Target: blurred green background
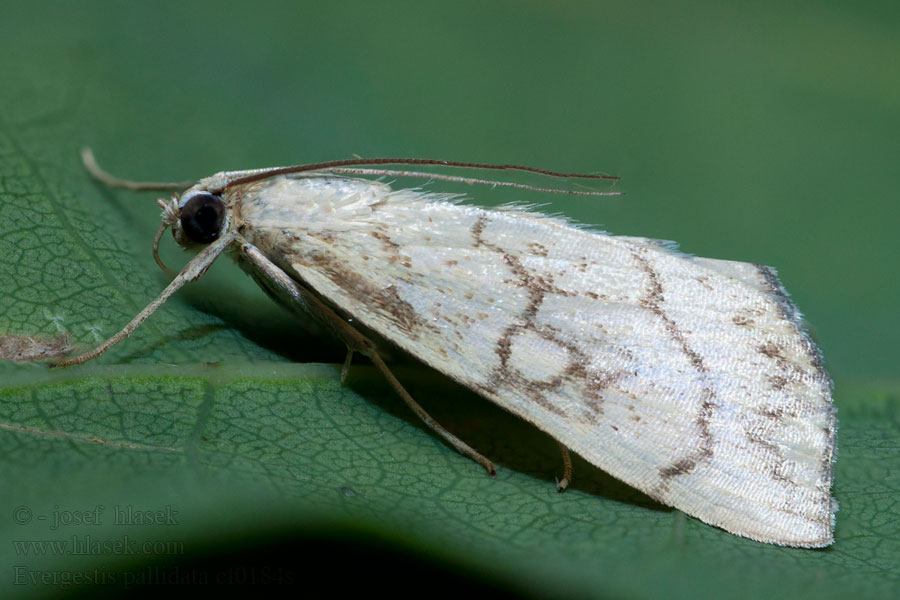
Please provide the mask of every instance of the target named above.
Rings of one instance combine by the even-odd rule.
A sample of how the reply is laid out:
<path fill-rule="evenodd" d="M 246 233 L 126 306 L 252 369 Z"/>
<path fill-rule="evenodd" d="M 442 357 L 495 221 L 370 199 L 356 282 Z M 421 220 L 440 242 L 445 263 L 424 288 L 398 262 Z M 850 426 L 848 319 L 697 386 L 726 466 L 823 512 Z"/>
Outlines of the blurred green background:
<path fill-rule="evenodd" d="M 198 517 L 181 529 L 183 538 L 211 543 L 211 526 L 242 551 L 241 539 L 263 519 L 273 531 L 361 536 L 457 569 L 450 576 L 521 593 L 645 597 L 714 593 L 716 582 L 774 596 L 802 583 L 827 595 L 862 589 L 887 598 L 900 580 L 900 528 L 890 507 L 900 485 L 898 390 L 900 271 L 898 173 L 900 154 L 900 8 L 884 2 L 678 2 L 23 2 L 3 0 L 0 35 L 0 333 L 53 334 L 62 327 L 81 345 L 115 332 L 166 283 L 148 252 L 159 218 L 153 195 L 105 191 L 83 174 L 77 148 L 90 144 L 108 171 L 136 179 L 183 180 L 229 170 L 362 156 L 414 156 L 537 165 L 551 170 L 616 173 L 625 196 L 609 199 L 538 196 L 500 190 L 464 189 L 480 205 L 524 200 L 614 233 L 675 240 L 689 254 L 773 265 L 807 319 L 835 380 L 841 430 L 836 496 L 841 501 L 837 545 L 817 552 L 771 548 L 736 538 L 636 499 L 582 464 L 588 483 L 560 497 L 552 493 L 553 445 L 439 378 L 411 367 L 405 375 L 451 406 L 428 408 L 501 457 L 500 481 L 491 481 L 420 429 L 362 362 L 349 389 L 336 386 L 337 369 L 290 362 L 335 362 L 341 354 L 305 341 L 297 328 L 227 261 L 171 302 L 130 340 L 93 365 L 52 373 L 37 365 L 0 365 L 0 501 L 6 506 L 85 506 L 144 498 L 152 508 L 173 500 Z M 409 462 L 347 490 L 373 494 L 363 508 L 337 508 L 317 488 L 341 490 L 342 462 L 310 464 L 295 431 L 298 419 L 320 418 L 316 451 L 348 458 L 365 448 L 367 469 L 382 470 L 383 461 Z M 502 430 L 536 438 L 548 451 L 524 458 L 476 422 L 484 414 Z M 275 417 L 278 402 L 297 405 L 296 395 L 313 397 L 321 413 Z M 17 539 L 53 535 L 0 520 L 0 530 Z M 426 492 L 411 482 L 437 459 L 442 462 Z M 15 594 L 39 595 L 62 587 L 32 583 L 12 586 Z M 174 266 L 186 260 L 166 237 L 162 256 Z M 68 558 L 46 558 L 45 569 L 72 568 Z M 352 413 L 346 422 L 323 407 L 330 401 Z M 10 565 L 34 565 L 8 546 Z M 710 574 L 709 565 L 726 558 L 732 566 Z M 359 437 L 342 438 L 341 427 L 358 427 Z M 541 508 L 515 507 L 524 494 Z M 80 570 L 107 558 L 87 555 Z M 94 438 L 117 441 L 91 450 Z M 273 411 L 259 416 L 254 401 Z"/>

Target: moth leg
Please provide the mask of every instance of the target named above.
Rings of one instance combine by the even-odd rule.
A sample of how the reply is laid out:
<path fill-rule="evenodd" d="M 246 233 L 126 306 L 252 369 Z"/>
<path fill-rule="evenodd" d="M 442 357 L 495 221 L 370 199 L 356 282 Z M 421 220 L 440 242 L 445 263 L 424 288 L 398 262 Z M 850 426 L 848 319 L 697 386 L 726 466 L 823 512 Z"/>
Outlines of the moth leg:
<path fill-rule="evenodd" d="M 572 463 L 570 453 L 566 446 L 558 442 L 559 447 L 561 451 L 564 468 L 563 478 L 557 481 L 557 488 L 560 493 L 566 490 L 572 479 Z"/>
<path fill-rule="evenodd" d="M 340 381 L 342 386 L 345 384 L 347 376 L 348 376 L 354 352 L 349 346 L 348 348 L 344 363 L 342 368 Z"/>
<path fill-rule="evenodd" d="M 369 357 L 408 406 L 429 428 L 442 437 L 460 453 L 483 466 L 493 478 L 496 474 L 495 467 L 491 461 L 476 451 L 464 442 L 445 429 L 430 416 L 410 395 L 391 372 L 376 350 Z"/>
<path fill-rule="evenodd" d="M 101 355 L 114 345 L 131 335 L 138 327 L 176 292 L 187 283 L 195 280 L 202 276 L 215 260 L 236 238 L 236 234 L 228 234 L 208 246 L 194 257 L 168 285 L 158 297 L 149 304 L 122 329 L 99 346 L 88 352 L 52 363 L 51 367 L 63 367 L 82 363 L 97 357 Z"/>
<path fill-rule="evenodd" d="M 409 394 L 383 361 L 374 343 L 358 331 L 311 292 L 299 284 L 265 256 L 259 249 L 245 241 L 241 241 L 241 255 L 260 271 L 261 275 L 257 279 L 261 284 L 279 297 L 295 304 L 324 324 L 329 330 L 345 343 L 348 349 L 348 356 L 343 369 L 347 369 L 353 352 L 358 352 L 366 356 L 371 360 L 410 409 L 431 429 L 459 452 L 483 466 L 492 477 L 497 473 L 492 462 L 438 424 Z"/>

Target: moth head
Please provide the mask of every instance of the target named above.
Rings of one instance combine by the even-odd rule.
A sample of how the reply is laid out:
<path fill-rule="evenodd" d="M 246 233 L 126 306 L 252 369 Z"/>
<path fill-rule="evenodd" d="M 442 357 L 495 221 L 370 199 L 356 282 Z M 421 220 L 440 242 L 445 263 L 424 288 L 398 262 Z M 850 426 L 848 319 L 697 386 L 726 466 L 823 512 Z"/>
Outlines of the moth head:
<path fill-rule="evenodd" d="M 158 199 L 157 203 L 162 210 L 162 223 L 154 240 L 153 249 L 154 259 L 165 271 L 166 267 L 158 257 L 158 247 L 160 239 L 166 228 L 171 227 L 174 238 L 179 245 L 186 249 L 211 243 L 223 235 L 231 224 L 227 208 L 221 196 L 201 188 L 192 188 L 180 196 L 174 195 L 168 200 Z"/>
<path fill-rule="evenodd" d="M 177 242 L 182 246 L 189 247 L 195 244 L 208 244 L 219 238 L 227 228 L 227 210 L 221 197 L 204 190 L 188 191 L 179 201 L 177 222 L 173 224 L 173 234 Z"/>

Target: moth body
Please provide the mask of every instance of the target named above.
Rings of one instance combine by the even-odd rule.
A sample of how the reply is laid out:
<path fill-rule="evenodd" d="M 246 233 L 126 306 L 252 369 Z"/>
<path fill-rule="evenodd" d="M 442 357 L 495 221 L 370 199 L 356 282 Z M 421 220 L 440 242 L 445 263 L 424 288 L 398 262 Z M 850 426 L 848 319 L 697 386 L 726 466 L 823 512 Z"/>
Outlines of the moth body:
<path fill-rule="evenodd" d="M 393 190 L 384 183 L 325 175 L 280 176 L 225 187 L 221 195 L 231 217 L 229 226 L 303 286 L 346 315 L 440 371 L 539 427 L 587 460 L 659 500 L 725 529 L 760 541 L 816 547 L 830 543 L 833 519 L 830 491 L 836 417 L 830 399 L 831 384 L 816 349 L 772 269 L 758 265 L 686 256 L 657 240 L 611 236 L 519 208 L 486 209 L 459 203 L 452 197 L 412 190 Z"/>
<path fill-rule="evenodd" d="M 206 246 L 155 301 L 118 334 L 92 352 L 63 362 L 71 364 L 93 358 L 127 335 L 184 283 L 199 276 L 227 248 L 273 297 L 324 322 L 353 351 L 368 355 L 416 413 L 457 449 L 492 471 L 494 465 L 431 420 L 393 378 L 366 332 L 372 332 L 537 427 L 596 466 L 662 502 L 730 532 L 761 542 L 815 548 L 832 544 L 835 506 L 831 493 L 836 425 L 830 382 L 819 353 L 773 269 L 761 265 L 688 256 L 655 239 L 607 235 L 515 206 L 487 209 L 461 203 L 459 197 L 391 187 L 385 183 L 341 176 L 342 168 L 312 171 L 300 167 L 223 173 L 202 180 L 164 207 L 164 226 L 171 226 L 179 244 Z M 114 185 L 122 183 L 100 172 L 94 175 Z"/>

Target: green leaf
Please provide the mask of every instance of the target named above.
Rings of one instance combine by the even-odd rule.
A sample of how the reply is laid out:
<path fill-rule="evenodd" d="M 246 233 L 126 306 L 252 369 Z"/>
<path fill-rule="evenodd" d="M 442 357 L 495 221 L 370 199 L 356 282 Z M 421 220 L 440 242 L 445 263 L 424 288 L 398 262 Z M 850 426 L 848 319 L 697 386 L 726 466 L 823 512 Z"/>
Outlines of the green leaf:
<path fill-rule="evenodd" d="M 149 255 L 158 217 L 153 195 L 108 191 L 87 178 L 78 161 L 78 148 L 90 143 L 108 170 L 129 178 L 182 180 L 225 170 L 362 155 L 429 155 L 622 174 L 629 197 L 595 204 L 554 200 L 549 208 L 624 234 L 679 239 L 689 253 L 775 264 L 798 303 L 809 315 L 838 384 L 839 448 L 834 494 L 840 503 L 835 545 L 825 550 L 785 549 L 737 538 L 660 505 L 577 459 L 573 486 L 563 495 L 554 490 L 561 466 L 555 442 L 484 400 L 415 364 L 398 367 L 397 375 L 432 416 L 499 465 L 495 480 L 422 427 L 365 360 L 354 364 L 347 387 L 339 385 L 341 347 L 310 336 L 225 259 L 173 298 L 130 338 L 97 360 L 68 369 L 0 362 L 0 564 L 2 597 L 42 596 L 90 581 L 114 590 L 153 577 L 152 567 L 183 566 L 182 575 L 208 573 L 194 562 L 226 548 L 242 557 L 284 539 L 367 540 L 377 548 L 367 554 L 397 587 L 415 584 L 414 577 L 378 560 L 386 547 L 479 577 L 516 593 L 560 597 L 896 597 L 900 588 L 900 387 L 896 382 L 900 256 L 896 248 L 896 158 L 896 25 L 864 11 L 815 4 L 814 20 L 798 9 L 760 6 L 752 14 L 710 3 L 622 7 L 487 3 L 334 3 L 317 6 L 83 2 L 76 14 L 66 3 L 8 3 L 0 29 L 0 335 L 53 337 L 65 331 L 80 349 L 112 334 L 160 292 L 168 280 Z M 472 190 L 480 204 L 522 200 L 517 193 Z M 162 257 L 175 268 L 188 259 L 165 238 Z M 295 583 L 310 584 L 304 562 L 289 569 Z M 359 565 L 346 565 L 348 587 Z"/>
<path fill-rule="evenodd" d="M 898 541 L 896 497 L 900 481 L 900 405 L 896 394 L 866 395 L 867 406 L 842 413 L 841 450 L 835 493 L 842 503 L 835 546 L 825 550 L 784 549 L 743 540 L 657 505 L 578 460 L 574 489 L 558 495 L 552 482 L 558 458 L 551 441 L 485 403 L 456 390 L 456 412 L 429 406 L 440 420 L 499 463 L 496 481 L 420 428 L 365 367 L 357 384 L 371 391 L 364 397 L 339 385 L 336 367 L 252 362 L 243 366 L 99 367 L 89 375 L 57 374 L 47 383 L 6 388 L 0 396 L 3 479 L 17 484 L 4 492 L 5 538 L 13 541 L 7 563 L 16 567 L 14 582 L 38 572 L 89 571 L 102 564 L 107 572 L 141 576 L 135 560 L 177 559 L 201 552 L 211 544 L 253 540 L 260 531 L 306 530 L 349 531 L 412 547 L 437 559 L 464 566 L 524 591 L 625 594 L 649 598 L 677 583 L 683 596 L 714 595 L 719 586 L 742 586 L 747 596 L 813 594 L 825 597 L 888 597 L 896 584 Z M 145 556 L 96 551 L 83 556 L 35 555 L 35 541 L 115 543 L 125 538 L 171 550 Z M 144 526 L 116 524 L 116 515 L 130 512 L 177 513 L 171 525 Z M 444 395 L 450 383 L 417 379 L 413 372 L 400 372 L 417 396 Z M 80 514 L 99 514 L 98 524 L 66 524 Z M 24 510 L 34 518 L 19 524 Z M 64 524 L 52 530 L 56 513 Z"/>

